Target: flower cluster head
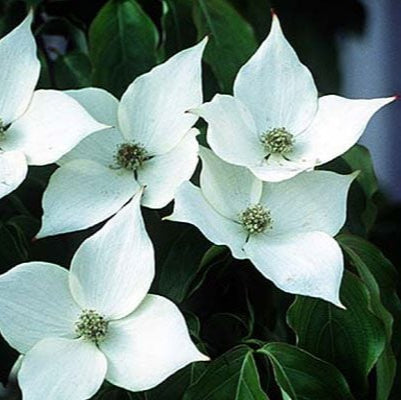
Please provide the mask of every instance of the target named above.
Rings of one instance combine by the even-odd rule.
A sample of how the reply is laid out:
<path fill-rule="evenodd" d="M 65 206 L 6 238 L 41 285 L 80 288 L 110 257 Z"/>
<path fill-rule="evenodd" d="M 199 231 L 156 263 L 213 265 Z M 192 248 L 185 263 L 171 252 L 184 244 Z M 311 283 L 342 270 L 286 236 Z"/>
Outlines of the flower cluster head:
<path fill-rule="evenodd" d="M 103 89 L 87 88 L 62 92 L 51 90 L 35 90 L 40 68 L 35 41 L 30 29 L 32 18 L 31 13 L 17 28 L 0 40 L 0 161 L 0 198 L 14 190 L 25 178 L 28 165 L 42 165 L 57 162 L 59 167 L 52 176 L 43 196 L 43 220 L 37 238 L 85 229 L 110 218 L 104 226 L 81 244 L 74 256 L 69 270 L 47 262 L 30 262 L 21 264 L 0 276 L 0 333 L 22 356 L 18 378 L 25 400 L 81 400 L 94 396 L 104 380 L 132 391 L 148 390 L 191 362 L 208 360 L 192 342 L 182 314 L 169 299 L 148 293 L 155 273 L 153 246 L 146 232 L 140 207 L 161 208 L 175 200 L 173 214 L 166 219 L 194 224 L 213 243 L 228 246 L 234 258 L 250 260 L 264 277 L 286 292 L 320 298 L 342 307 L 339 292 L 344 267 L 341 249 L 334 238 L 345 222 L 347 195 L 356 174 L 345 175 L 314 169 L 340 155 L 356 143 L 374 113 L 396 98 L 349 99 L 333 95 L 319 97 L 311 73 L 301 62 L 283 35 L 278 18 L 274 14 L 270 34 L 236 76 L 233 96 L 217 94 L 210 102 L 202 103 L 201 61 L 207 39 L 179 53 L 134 80 L 119 100 Z M 207 141 L 211 149 L 199 146 L 196 137 L 199 131 L 193 127 L 200 116 L 207 122 Z M 199 186 L 189 182 L 198 162 L 198 154 L 202 162 Z"/>
<path fill-rule="evenodd" d="M 198 131 L 191 128 L 199 117 L 185 112 L 189 109 L 198 106 L 202 103 L 202 93 L 201 60 L 206 43 L 206 39 L 192 47 L 182 51 L 151 70 L 135 79 L 122 96 L 120 103 L 114 96 L 104 90 L 96 88 L 89 88 L 67 91 L 68 95 L 83 105 L 94 118 L 112 127 L 95 133 L 84 140 L 70 152 L 58 161 L 60 167 L 52 176 L 43 198 L 44 214 L 38 238 L 84 229 L 94 225 L 115 214 L 141 187 L 145 187 L 142 205 L 152 208 L 161 208 L 171 202 L 179 185 L 191 177 L 198 162 L 198 144 L 196 138 Z"/>
<path fill-rule="evenodd" d="M 189 182 L 184 183 L 177 192 L 174 211 L 169 220 L 191 223 L 200 229 L 207 238 L 214 243 L 228 246 L 236 259 L 249 259 L 262 274 L 285 292 L 322 298 L 340 307 L 339 291 L 343 270 L 343 257 L 340 247 L 333 238 L 344 224 L 346 216 L 346 203 L 348 190 L 356 175 L 341 175 L 327 171 L 318 171 L 304 172 L 291 179 L 275 183 L 263 182 L 256 178 L 247 168 L 228 164 L 206 148 L 202 148 L 200 152 L 202 163 L 199 188 Z"/>
<path fill-rule="evenodd" d="M 334 95 L 329 95 L 318 98 L 318 93 L 311 73 L 299 60 L 295 52 L 284 36 L 277 16 L 273 14 L 271 32 L 248 62 L 241 67 L 234 82 L 233 96 L 217 94 L 212 100 L 190 111 L 205 119 L 208 124 L 207 141 L 213 151 L 226 162 L 247 168 L 259 179 L 272 182 L 281 181 L 325 163 L 342 154 L 357 142 L 373 114 L 385 105 L 395 100 L 395 96 L 386 98 L 368 99 L 349 99 Z"/>
<path fill-rule="evenodd" d="M 81 244 L 73 258 L 70 271 L 53 264 L 41 262 L 31 262 L 19 265 L 0 277 L 0 330 L 4 338 L 23 355 L 18 377 L 24 398 L 31 400 L 56 399 L 80 400 L 89 398 L 97 392 L 104 379 L 118 386 L 134 391 L 146 390 L 157 385 L 179 369 L 192 362 L 209 360 L 192 343 L 183 316 L 175 305 L 164 297 L 147 294 L 154 276 L 154 254 L 152 244 L 145 230 L 140 211 L 140 193 L 99 231 Z"/>

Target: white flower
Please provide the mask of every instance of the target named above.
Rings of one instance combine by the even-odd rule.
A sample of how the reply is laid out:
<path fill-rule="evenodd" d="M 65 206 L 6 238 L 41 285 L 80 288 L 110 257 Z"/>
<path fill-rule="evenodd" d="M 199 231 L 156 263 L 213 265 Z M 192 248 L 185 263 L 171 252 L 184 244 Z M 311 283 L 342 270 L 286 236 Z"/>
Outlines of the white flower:
<path fill-rule="evenodd" d="M 202 148 L 200 154 L 203 166 L 200 177 L 200 189 L 187 181 L 179 189 L 176 194 L 174 211 L 169 220 L 191 223 L 200 229 L 205 236 L 214 243 L 228 245 L 234 257 L 241 259 L 248 258 L 265 277 L 273 281 L 275 285 L 287 292 L 321 298 L 340 306 L 339 291 L 343 270 L 343 257 L 339 246 L 332 236 L 338 233 L 345 221 L 347 192 L 356 174 L 342 175 L 327 171 L 317 171 L 305 172 L 289 180 L 277 183 L 260 182 L 248 169 L 226 163 L 214 155 L 210 150 Z"/>
<path fill-rule="evenodd" d="M 53 90 L 34 90 L 39 77 L 40 69 L 40 64 L 36 54 L 36 44 L 30 29 L 33 14 L 29 14 L 21 24 L 0 40 L 0 194 L 0 199 L 19 186 L 26 176 L 27 170 L 27 165 L 42 165 L 53 163 L 79 143 L 87 135 L 97 130 L 104 129 L 105 125 L 99 123 L 92 118 L 79 103 L 66 94 Z"/>
<path fill-rule="evenodd" d="M 140 186 L 145 187 L 142 205 L 153 208 L 162 208 L 173 199 L 176 190 L 182 182 L 191 178 L 198 161 L 198 144 L 196 139 L 197 129 L 191 129 L 198 117 L 185 112 L 191 108 L 202 104 L 201 58 L 207 40 L 203 40 L 198 45 L 180 52 L 167 61 L 134 80 L 123 95 L 120 104 L 112 95 L 101 89 L 91 88 L 67 92 L 78 101 L 97 119 L 115 127 L 95 134 L 83 141 L 60 161 L 61 167 L 54 173 L 44 194 L 43 203 L 44 214 L 38 238 L 87 228 L 113 215 L 137 192 Z"/>
<path fill-rule="evenodd" d="M 211 101 L 191 111 L 205 119 L 208 123 L 207 141 L 215 153 L 226 162 L 249 168 L 254 175 L 265 181 L 281 181 L 292 177 L 303 171 L 312 169 L 317 165 L 323 164 L 342 154 L 358 141 L 373 114 L 396 97 L 354 100 L 332 95 L 317 98 L 317 91 L 311 73 L 300 61 L 292 48 L 283 35 L 277 16 L 273 15 L 271 32 L 253 56 L 239 71 L 234 84 L 234 96 L 217 94 Z"/>
<path fill-rule="evenodd" d="M 132 391 L 146 390 L 155 386 L 179 369 L 194 361 L 204 361 L 209 359 L 199 352 L 191 340 L 183 316 L 175 305 L 164 297 L 146 294 L 154 276 L 154 253 L 152 244 L 146 233 L 140 211 L 140 193 L 94 235 L 81 244 L 73 258 L 70 271 L 53 264 L 42 262 L 32 262 L 21 264 L 0 277 L 0 331 L 9 344 L 24 355 L 18 377 L 24 400 L 56 399 L 61 400 L 84 400 L 94 395 L 105 379 L 114 384 Z"/>

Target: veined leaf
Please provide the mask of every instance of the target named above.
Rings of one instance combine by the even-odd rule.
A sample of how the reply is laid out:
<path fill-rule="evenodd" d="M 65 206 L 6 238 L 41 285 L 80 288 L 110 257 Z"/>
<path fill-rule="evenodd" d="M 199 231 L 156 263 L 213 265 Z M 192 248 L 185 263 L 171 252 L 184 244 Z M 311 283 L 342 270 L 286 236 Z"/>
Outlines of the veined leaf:
<path fill-rule="evenodd" d="M 121 95 L 130 83 L 139 75 L 149 70 L 157 62 L 156 48 L 158 41 L 158 32 L 152 21 L 145 13 L 135 0 L 109 0 L 100 11 L 92 23 L 89 34 L 89 44 L 90 56 L 93 67 L 93 83 L 110 91 L 117 96 Z"/>
<path fill-rule="evenodd" d="M 268 357 L 272 365 L 276 382 L 285 393 L 287 399 L 296 400 L 349 400 L 353 398 L 345 379 L 337 369 L 332 365 L 294 346 L 283 343 L 269 343 L 257 351 Z"/>
<path fill-rule="evenodd" d="M 218 80 L 222 91 L 226 93 L 231 93 L 234 79 L 240 67 L 246 62 L 256 49 L 257 44 L 253 29 L 249 23 L 225 0 L 194 0 L 194 21 L 198 31 L 198 39 L 202 38 L 206 35 L 210 35 L 210 41 L 205 51 L 204 59 L 211 67 Z"/>
<path fill-rule="evenodd" d="M 183 400 L 268 400 L 267 396 L 262 389 L 260 385 L 259 375 L 256 366 L 251 349 L 246 346 L 238 346 L 210 363 L 204 373 L 194 385 L 190 386 L 185 395 Z"/>
<path fill-rule="evenodd" d="M 341 300 L 347 309 L 343 310 L 319 299 L 298 296 L 287 313 L 288 323 L 297 335 L 297 345 L 318 357 L 337 366 L 347 379 L 355 393 L 361 394 L 365 393 L 367 386 L 367 376 L 380 357 L 385 347 L 386 341 L 386 334 L 384 324 L 370 311 L 371 301 L 368 290 L 361 280 L 351 273 L 346 272 L 341 287 Z"/>
<path fill-rule="evenodd" d="M 374 313 L 384 324 L 386 329 L 387 341 L 385 350 L 378 361 L 376 368 L 377 378 L 376 396 L 377 400 L 387 400 L 389 396 L 393 383 L 396 371 L 396 363 L 391 342 L 393 335 L 393 328 L 394 316 L 396 321 L 401 321 L 401 302 L 396 292 L 397 272 L 390 262 L 374 245 L 359 237 L 347 234 L 343 234 L 336 237 L 348 257 L 351 263 L 356 269 L 359 275 L 366 285 L 371 295 L 371 308 Z M 398 338 L 398 334 L 394 337 Z"/>

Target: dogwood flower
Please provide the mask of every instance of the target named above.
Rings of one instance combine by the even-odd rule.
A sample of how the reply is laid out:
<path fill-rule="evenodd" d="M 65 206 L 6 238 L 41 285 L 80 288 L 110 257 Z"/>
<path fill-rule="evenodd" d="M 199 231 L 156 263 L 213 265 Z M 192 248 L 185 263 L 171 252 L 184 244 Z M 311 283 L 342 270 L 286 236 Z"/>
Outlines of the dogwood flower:
<path fill-rule="evenodd" d="M 369 99 L 349 99 L 334 95 L 329 95 L 318 98 L 315 84 L 311 73 L 299 60 L 296 54 L 283 35 L 277 15 L 273 15 L 271 32 L 253 56 L 239 71 L 234 83 L 234 96 L 217 94 L 212 101 L 190 111 L 206 120 L 208 124 L 207 140 L 209 145 L 218 156 L 229 163 L 247 167 L 258 178 L 265 181 L 281 181 L 325 163 L 342 154 L 358 141 L 373 114 L 385 105 L 393 101 L 396 97 Z"/>
<path fill-rule="evenodd" d="M 61 167 L 54 173 L 44 194 L 43 203 L 44 214 L 38 238 L 87 228 L 100 222 L 117 212 L 138 190 L 140 186 L 145 186 L 142 204 L 147 207 L 158 208 L 164 207 L 173 199 L 176 188 L 183 182 L 192 176 L 198 161 L 198 144 L 196 139 L 197 129 L 191 129 L 198 117 L 185 112 L 190 108 L 202 104 L 201 67 L 201 58 L 207 40 L 204 40 L 195 46 L 180 52 L 162 64 L 134 80 L 123 95 L 120 104 L 112 95 L 101 89 L 89 88 L 67 92 L 69 95 L 81 103 L 94 117 L 105 123 L 114 127 L 90 136 L 59 161 Z"/>
<path fill-rule="evenodd" d="M 25 178 L 27 171 L 27 165 L 42 165 L 53 163 L 70 150 L 81 140 L 89 134 L 97 130 L 104 129 L 106 125 L 96 122 L 79 103 L 69 96 L 55 90 L 34 90 L 39 77 L 40 69 L 40 64 L 36 54 L 36 45 L 30 27 L 33 18 L 31 12 L 21 24 L 0 40 L 0 195 L 1 199 L 19 186 Z"/>
<path fill-rule="evenodd" d="M 73 257 L 70 272 L 54 264 L 42 262 L 32 262 L 21 264 L 0 277 L 0 331 L 9 344 L 23 354 L 18 379 L 25 400 L 55 399 L 60 400 L 83 400 L 95 395 L 104 379 L 114 384 L 132 391 L 146 390 L 159 384 L 174 372 L 192 362 L 208 360 L 191 341 L 184 318 L 176 306 L 169 300 L 160 296 L 147 294 L 154 275 L 154 253 L 152 244 L 146 233 L 140 210 L 140 193 L 94 235 L 83 242 Z"/>
<path fill-rule="evenodd" d="M 166 219 L 194 224 L 213 243 L 227 245 L 236 259 L 249 259 L 262 274 L 282 290 L 291 293 L 321 298 L 340 306 L 339 291 L 343 270 L 343 256 L 339 246 L 332 236 L 338 233 L 345 221 L 347 192 L 356 174 L 342 175 L 327 171 L 317 171 L 305 172 L 291 179 L 282 182 L 270 183 L 260 181 L 246 168 L 229 164 L 220 159 L 209 150 L 202 148 L 200 152 L 202 163 L 199 188 L 188 182 L 184 183 L 176 193 L 174 213 Z"/>

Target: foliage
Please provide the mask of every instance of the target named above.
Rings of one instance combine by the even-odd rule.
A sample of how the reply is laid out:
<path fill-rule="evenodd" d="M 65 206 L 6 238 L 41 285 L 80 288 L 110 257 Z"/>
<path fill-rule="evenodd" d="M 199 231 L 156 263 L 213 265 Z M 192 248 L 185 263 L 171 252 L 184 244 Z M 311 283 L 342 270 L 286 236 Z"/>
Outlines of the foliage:
<path fill-rule="evenodd" d="M 105 383 L 95 399 L 197 400 L 338 399 L 398 399 L 401 393 L 395 384 L 401 371 L 397 365 L 400 349 L 401 302 L 397 294 L 398 276 L 396 268 L 369 239 L 381 244 L 384 240 L 380 230 L 386 211 L 377 201 L 378 188 L 370 157 L 366 149 L 356 146 L 328 166 L 341 174 L 359 169 L 360 173 L 350 195 L 348 220 L 343 231 L 337 238 L 344 251 L 347 269 L 342 286 L 342 300 L 346 309 L 342 310 L 321 300 L 285 294 L 261 277 L 250 263 L 233 259 L 226 248 L 211 245 L 194 227 L 161 220 L 170 210 L 145 211 L 145 222 L 156 249 L 157 275 L 151 292 L 171 298 L 184 311 L 193 339 L 214 360 L 208 364 L 192 365 L 177 373 L 158 387 L 144 393 L 130 393 Z M 262 0 L 101 0 L 88 2 L 25 0 L 5 0 L 0 5 L 0 34 L 5 34 L 23 18 L 27 6 L 35 7 L 34 26 L 42 64 L 41 87 L 63 89 L 90 86 L 104 87 L 119 98 L 132 79 L 208 34 L 211 41 L 205 55 L 205 99 L 218 92 L 230 93 L 236 73 L 267 33 L 270 21 L 269 7 L 274 5 L 302 60 L 309 65 L 324 91 L 337 90 L 339 81 L 335 35 L 340 27 L 360 31 L 363 24 L 363 9 L 357 0 L 330 1 L 329 11 L 323 11 L 320 1 Z M 68 266 L 75 249 L 93 230 L 33 241 L 40 224 L 42 194 L 54 167 L 31 168 L 27 181 L 18 190 L 0 201 L 0 272 L 4 273 L 14 265 L 30 260 L 43 260 Z M 17 354 L 0 338 L 0 378 L 4 384 Z M 56 37 L 57 46 L 50 46 L 48 37 Z"/>

